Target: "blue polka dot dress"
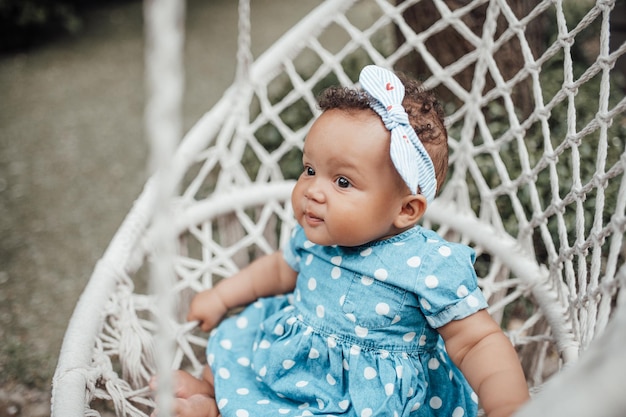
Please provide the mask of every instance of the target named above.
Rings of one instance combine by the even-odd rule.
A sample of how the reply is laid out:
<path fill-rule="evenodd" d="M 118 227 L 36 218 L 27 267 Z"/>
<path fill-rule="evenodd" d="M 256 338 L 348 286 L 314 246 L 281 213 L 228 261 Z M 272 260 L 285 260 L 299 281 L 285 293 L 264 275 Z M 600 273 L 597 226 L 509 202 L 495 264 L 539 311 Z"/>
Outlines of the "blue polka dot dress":
<path fill-rule="evenodd" d="M 486 301 L 478 288 L 473 267 L 474 251 L 467 246 L 446 242 L 435 233 L 417 226 L 390 239 L 354 248 L 316 245 L 307 240 L 301 227 L 297 226 L 288 247 L 283 250 L 285 259 L 299 273 L 294 294 L 260 299 L 237 315 L 224 320 L 211 335 L 207 349 L 207 359 L 214 373 L 216 400 L 223 416 L 245 417 L 250 416 L 434 416 L 463 417 L 476 415 L 478 399 L 460 372 L 448 357 L 436 329 L 452 320 L 463 318 L 486 307 Z"/>

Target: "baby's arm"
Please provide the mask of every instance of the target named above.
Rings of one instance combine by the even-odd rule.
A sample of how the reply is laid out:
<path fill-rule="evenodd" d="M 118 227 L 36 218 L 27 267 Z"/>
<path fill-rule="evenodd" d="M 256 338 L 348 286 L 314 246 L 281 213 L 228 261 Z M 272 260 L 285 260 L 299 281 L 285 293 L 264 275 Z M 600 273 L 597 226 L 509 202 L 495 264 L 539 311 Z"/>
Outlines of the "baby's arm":
<path fill-rule="evenodd" d="M 291 292 L 295 287 L 297 272 L 290 267 L 283 258 L 282 252 L 279 251 L 257 259 L 233 276 L 222 280 L 214 287 L 198 293 L 192 301 L 187 318 L 190 321 L 197 320 L 201 321 L 201 329 L 207 331 L 214 327 L 221 320 L 228 310 L 234 307 L 246 305 L 262 297 Z"/>
<path fill-rule="evenodd" d="M 484 309 L 466 318 L 452 322 L 440 328 L 439 331 L 445 341 L 448 354 L 465 376 L 479 397 L 482 406 L 488 417 L 503 417 L 512 415 L 529 397 L 526 381 L 517 354 L 509 340 L 497 324 Z"/>

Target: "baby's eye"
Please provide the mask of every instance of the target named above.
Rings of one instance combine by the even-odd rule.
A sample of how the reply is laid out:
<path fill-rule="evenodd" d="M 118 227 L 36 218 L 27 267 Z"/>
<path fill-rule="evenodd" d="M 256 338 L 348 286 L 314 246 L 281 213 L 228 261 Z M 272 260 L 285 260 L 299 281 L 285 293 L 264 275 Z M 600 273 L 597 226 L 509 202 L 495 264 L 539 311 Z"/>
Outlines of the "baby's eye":
<path fill-rule="evenodd" d="M 304 173 L 308 176 L 313 176 L 315 175 L 315 171 L 312 167 L 306 166 L 304 169 Z"/>
<path fill-rule="evenodd" d="M 349 188 L 351 185 L 350 181 L 344 177 L 338 177 L 336 181 L 337 185 L 341 188 Z"/>

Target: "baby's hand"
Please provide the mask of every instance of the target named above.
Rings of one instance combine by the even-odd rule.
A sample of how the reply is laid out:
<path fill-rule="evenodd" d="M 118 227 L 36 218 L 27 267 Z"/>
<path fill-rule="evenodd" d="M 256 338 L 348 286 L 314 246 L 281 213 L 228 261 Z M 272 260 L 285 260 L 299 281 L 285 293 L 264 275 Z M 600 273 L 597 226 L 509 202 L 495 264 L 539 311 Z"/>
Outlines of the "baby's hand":
<path fill-rule="evenodd" d="M 215 289 L 207 289 L 197 294 L 192 300 L 187 318 L 188 321 L 198 320 L 200 323 L 200 328 L 204 331 L 208 331 L 215 327 L 221 320 L 228 310 L 227 306 L 224 303 Z"/>

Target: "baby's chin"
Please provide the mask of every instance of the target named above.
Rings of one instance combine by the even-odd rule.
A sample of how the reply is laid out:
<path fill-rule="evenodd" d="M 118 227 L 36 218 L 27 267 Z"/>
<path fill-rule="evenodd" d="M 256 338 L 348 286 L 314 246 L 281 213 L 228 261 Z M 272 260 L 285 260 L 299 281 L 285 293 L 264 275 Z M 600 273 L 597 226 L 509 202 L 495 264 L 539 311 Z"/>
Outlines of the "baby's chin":
<path fill-rule="evenodd" d="M 330 239 L 316 239 L 311 237 L 305 230 L 305 235 L 307 238 L 307 240 L 316 245 L 321 246 L 337 247 L 350 248 L 357 248 L 367 244 L 368 242 L 359 243 L 349 242 L 343 242 L 339 240 L 328 238 Z"/>
<path fill-rule="evenodd" d="M 369 240 L 358 241 L 353 239 L 342 239 L 327 232 L 323 233 L 317 233 L 303 220 L 298 220 L 298 222 L 303 229 L 306 237 L 308 241 L 316 245 L 323 246 L 341 247 L 348 248 L 358 248 L 376 241 L 388 239 L 390 236 L 375 237 Z"/>
<path fill-rule="evenodd" d="M 321 246 L 341 246 L 333 238 L 327 237 L 322 238 L 311 232 L 307 226 L 299 222 L 303 229 L 306 237 L 308 241 L 316 245 Z"/>

